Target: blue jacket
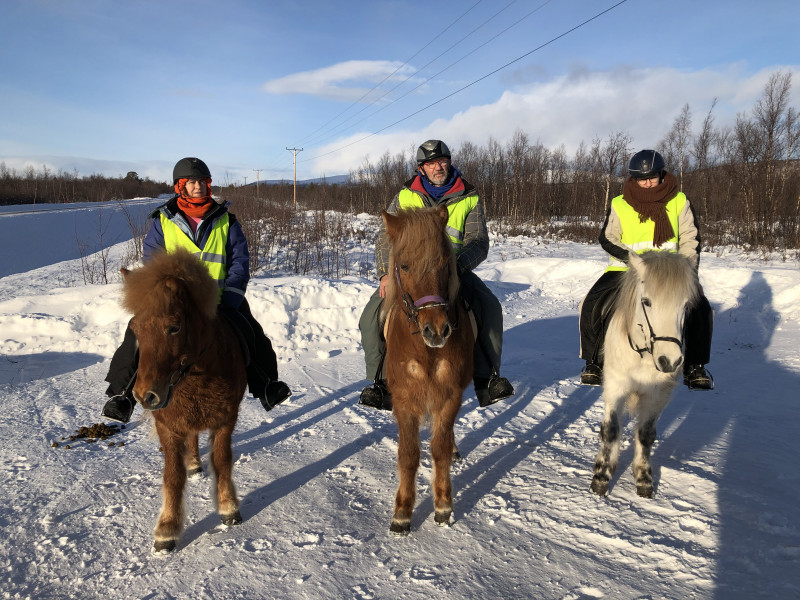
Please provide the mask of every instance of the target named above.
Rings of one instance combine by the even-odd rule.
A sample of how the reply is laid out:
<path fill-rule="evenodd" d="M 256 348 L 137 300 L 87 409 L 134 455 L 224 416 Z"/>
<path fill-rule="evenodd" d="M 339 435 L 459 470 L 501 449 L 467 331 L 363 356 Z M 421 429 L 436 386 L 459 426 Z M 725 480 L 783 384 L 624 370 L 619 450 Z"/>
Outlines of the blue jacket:
<path fill-rule="evenodd" d="M 210 231 L 217 220 L 226 213 L 230 203 L 216 204 L 198 226 L 196 233 L 192 233 L 192 229 L 183 215 L 178 209 L 176 196 L 154 210 L 150 216 L 153 220 L 143 243 L 143 261 L 148 262 L 156 253 L 165 251 L 164 235 L 160 219 L 161 213 L 172 222 L 191 240 L 200 248 L 204 247 Z M 249 252 L 246 238 L 240 224 L 232 213 L 228 213 L 230 220 L 228 238 L 226 242 L 226 269 L 225 288 L 220 303 L 237 309 L 241 303 L 250 278 L 249 267 Z"/>

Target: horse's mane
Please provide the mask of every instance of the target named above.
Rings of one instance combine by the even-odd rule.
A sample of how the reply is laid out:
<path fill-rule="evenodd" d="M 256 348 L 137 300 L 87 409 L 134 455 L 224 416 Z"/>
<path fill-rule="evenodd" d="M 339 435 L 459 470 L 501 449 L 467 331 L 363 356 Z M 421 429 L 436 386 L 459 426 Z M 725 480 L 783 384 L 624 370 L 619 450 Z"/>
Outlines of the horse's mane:
<path fill-rule="evenodd" d="M 212 279 L 206 266 L 189 252 L 183 249 L 179 249 L 171 253 L 161 252 L 142 267 L 128 272 L 124 277 L 123 307 L 134 314 L 166 314 L 174 303 L 176 295 L 183 301 L 191 305 L 209 319 L 216 315 L 219 291 L 216 282 Z"/>
<path fill-rule="evenodd" d="M 697 300 L 699 292 L 697 273 L 690 260 L 681 254 L 664 251 L 648 251 L 638 255 L 644 262 L 649 294 L 659 300 L 671 302 L 686 300 L 691 304 Z M 639 301 L 639 287 L 640 275 L 634 268 L 629 268 L 622 278 L 614 300 L 613 305 L 623 311 L 625 317 L 624 326 L 630 330 L 635 313 L 635 303 Z"/>
<path fill-rule="evenodd" d="M 443 228 L 440 213 L 440 206 L 430 208 L 419 208 L 399 211 L 396 216 L 399 220 L 398 235 L 391 240 L 392 248 L 390 263 L 388 293 L 390 299 L 396 298 L 396 291 L 394 270 L 395 264 L 394 260 L 396 255 L 402 255 L 407 261 L 412 262 L 424 272 L 437 271 L 441 268 L 443 259 L 450 264 L 450 278 L 448 293 L 450 301 L 454 301 L 458 293 L 459 283 L 455 255 L 449 238 Z M 438 249 L 431 251 L 431 243 L 438 244 Z"/>

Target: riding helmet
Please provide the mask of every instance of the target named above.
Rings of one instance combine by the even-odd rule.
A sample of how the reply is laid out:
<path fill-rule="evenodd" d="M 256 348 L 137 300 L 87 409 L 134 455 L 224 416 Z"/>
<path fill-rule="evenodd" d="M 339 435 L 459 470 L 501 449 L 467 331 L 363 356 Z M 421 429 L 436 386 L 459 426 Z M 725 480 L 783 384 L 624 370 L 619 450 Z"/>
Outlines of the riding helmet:
<path fill-rule="evenodd" d="M 630 160 L 628 170 L 630 176 L 635 179 L 647 179 L 661 175 L 665 169 L 665 163 L 663 158 L 657 151 L 648 149 L 637 152 Z"/>
<path fill-rule="evenodd" d="M 416 156 L 417 165 L 420 165 L 431 160 L 443 157 L 449 159 L 451 158 L 451 154 L 447 145 L 441 140 L 432 139 L 425 142 L 418 148 Z"/>
<path fill-rule="evenodd" d="M 203 161 L 198 158 L 192 157 L 186 157 L 177 162 L 173 170 L 173 183 L 175 183 L 180 179 L 198 179 L 211 178 L 211 174 L 209 168 Z"/>

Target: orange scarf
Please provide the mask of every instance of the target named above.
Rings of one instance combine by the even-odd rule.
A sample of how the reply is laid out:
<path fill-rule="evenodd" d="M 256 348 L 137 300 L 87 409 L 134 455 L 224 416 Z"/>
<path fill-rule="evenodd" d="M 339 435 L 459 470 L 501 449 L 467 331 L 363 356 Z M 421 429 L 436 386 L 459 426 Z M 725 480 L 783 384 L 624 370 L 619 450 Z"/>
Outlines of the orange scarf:
<path fill-rule="evenodd" d="M 174 187 L 176 194 L 178 195 L 177 202 L 179 209 L 187 215 L 194 218 L 203 218 L 213 205 L 211 189 L 211 178 L 204 179 L 207 193 L 204 197 L 196 198 L 187 196 L 185 186 L 189 178 L 183 178 L 178 180 Z"/>

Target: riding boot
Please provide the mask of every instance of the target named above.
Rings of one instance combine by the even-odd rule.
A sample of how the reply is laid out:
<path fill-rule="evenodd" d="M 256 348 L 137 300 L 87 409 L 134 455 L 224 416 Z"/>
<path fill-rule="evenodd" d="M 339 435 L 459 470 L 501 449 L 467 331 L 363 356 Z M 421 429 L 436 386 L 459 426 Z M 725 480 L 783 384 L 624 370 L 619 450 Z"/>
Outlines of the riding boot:
<path fill-rule="evenodd" d="M 714 389 L 714 381 L 712 376 L 704 367 L 704 365 L 687 365 L 684 369 L 684 383 L 689 389 L 698 390 L 709 390 Z"/>
<path fill-rule="evenodd" d="M 292 393 L 287 384 L 281 381 L 270 381 L 266 386 L 262 395 L 257 396 L 265 410 L 269 411 L 292 395 Z"/>
<path fill-rule="evenodd" d="M 136 403 L 129 391 L 127 391 L 121 394 L 111 397 L 105 404 L 100 415 L 107 419 L 125 424 L 129 422 Z"/>
<path fill-rule="evenodd" d="M 581 373 L 580 380 L 581 384 L 598 386 L 602 384 L 602 367 L 599 365 L 591 361 L 587 361 L 585 366 Z"/>
<path fill-rule="evenodd" d="M 359 404 L 373 408 L 392 411 L 392 399 L 385 380 L 379 379 L 372 384 L 362 390 L 359 401 Z"/>
<path fill-rule="evenodd" d="M 508 379 L 497 374 L 493 374 L 490 378 L 474 378 L 474 387 L 480 407 L 486 407 L 513 395 L 515 391 Z"/>

